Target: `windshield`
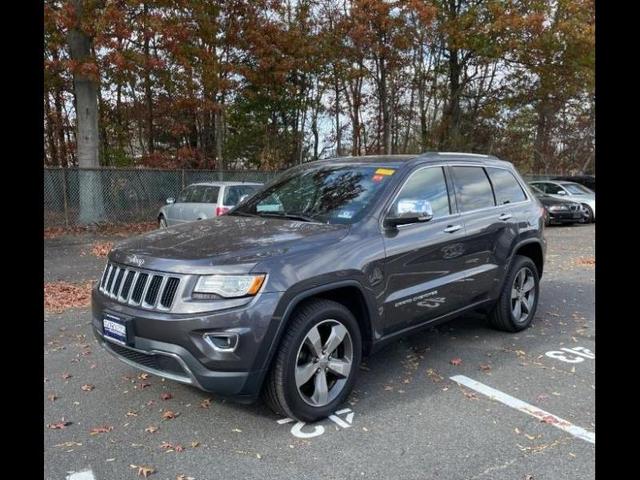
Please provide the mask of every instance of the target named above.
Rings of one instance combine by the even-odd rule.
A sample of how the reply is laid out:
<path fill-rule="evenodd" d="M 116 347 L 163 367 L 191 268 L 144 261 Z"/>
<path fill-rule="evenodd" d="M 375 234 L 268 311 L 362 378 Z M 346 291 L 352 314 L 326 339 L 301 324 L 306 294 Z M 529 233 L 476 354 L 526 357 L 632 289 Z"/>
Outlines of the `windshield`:
<path fill-rule="evenodd" d="M 334 224 L 351 224 L 361 220 L 396 170 L 392 167 L 372 166 L 336 166 L 324 165 L 313 168 L 291 170 L 231 212 L 230 215 L 253 215 L 267 217 L 280 217 Z"/>
<path fill-rule="evenodd" d="M 572 194 L 575 195 L 582 195 L 589 194 L 593 193 L 590 190 L 583 186 L 579 184 L 573 183 L 566 183 L 561 185 Z"/>

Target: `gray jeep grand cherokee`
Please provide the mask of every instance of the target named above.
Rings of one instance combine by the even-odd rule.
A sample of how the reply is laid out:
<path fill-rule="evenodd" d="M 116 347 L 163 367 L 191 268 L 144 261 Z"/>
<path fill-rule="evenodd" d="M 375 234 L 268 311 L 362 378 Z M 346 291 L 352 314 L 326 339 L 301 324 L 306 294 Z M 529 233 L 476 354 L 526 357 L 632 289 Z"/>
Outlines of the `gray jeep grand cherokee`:
<path fill-rule="evenodd" d="M 123 242 L 111 251 L 104 274 L 92 294 L 92 319 L 96 338 L 110 352 L 127 364 L 154 374 L 247 402 L 262 396 L 275 412 L 309 422 L 330 415 L 347 397 L 354 384 L 361 358 L 401 335 L 454 318 L 471 310 L 485 311 L 492 326 L 515 333 L 529 326 L 535 314 L 545 253 L 543 208 L 511 164 L 489 156 L 452 153 L 427 153 L 422 155 L 354 157 L 317 161 L 291 169 L 223 216 L 148 233 Z"/>

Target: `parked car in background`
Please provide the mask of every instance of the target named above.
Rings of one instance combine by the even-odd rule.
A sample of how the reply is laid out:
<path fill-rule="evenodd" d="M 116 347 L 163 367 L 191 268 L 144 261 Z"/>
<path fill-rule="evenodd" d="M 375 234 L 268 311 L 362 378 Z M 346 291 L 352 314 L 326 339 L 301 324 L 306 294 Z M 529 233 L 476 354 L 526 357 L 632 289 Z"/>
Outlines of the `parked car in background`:
<path fill-rule="evenodd" d="M 534 181 L 529 183 L 548 195 L 554 198 L 571 200 L 581 204 L 586 223 L 595 222 L 595 192 L 580 184 L 575 182 L 548 180 L 542 181 Z"/>
<path fill-rule="evenodd" d="M 256 192 L 262 187 L 262 183 L 236 182 L 207 182 L 193 184 L 184 188 L 177 198 L 168 198 L 165 205 L 160 210 L 158 216 L 158 222 L 160 229 L 188 222 L 206 219 L 222 215 L 235 206 L 242 200 Z"/>
<path fill-rule="evenodd" d="M 543 210 L 512 164 L 487 155 L 452 153 L 429 153 L 420 155 L 345 157 L 306 163 L 289 170 L 223 216 L 137 236 L 117 245 L 109 254 L 107 267 L 92 293 L 92 326 L 99 343 L 123 362 L 147 372 L 245 402 L 256 400 L 260 394 L 278 415 L 309 422 L 331 415 L 346 401 L 360 371 L 360 359 L 400 337 L 471 311 L 484 310 L 492 327 L 513 333 L 528 328 L 535 316 L 546 249 Z"/>
<path fill-rule="evenodd" d="M 555 177 L 551 180 L 564 181 L 568 181 L 578 183 L 586 187 L 595 192 L 595 175 L 576 175 L 574 176 L 561 176 Z"/>
<path fill-rule="evenodd" d="M 552 224 L 573 224 L 579 222 L 585 218 L 583 209 L 580 203 L 569 200 L 556 198 L 546 194 L 536 186 L 530 185 L 532 191 L 540 201 L 545 209 L 545 222 L 547 225 Z"/>

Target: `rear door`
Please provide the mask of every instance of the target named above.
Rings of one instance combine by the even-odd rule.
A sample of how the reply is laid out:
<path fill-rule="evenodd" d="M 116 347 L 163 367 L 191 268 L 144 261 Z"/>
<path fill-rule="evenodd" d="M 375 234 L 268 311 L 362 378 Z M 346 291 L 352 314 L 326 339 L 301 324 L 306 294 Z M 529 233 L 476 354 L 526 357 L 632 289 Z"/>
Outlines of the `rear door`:
<path fill-rule="evenodd" d="M 220 186 L 200 186 L 200 193 L 194 198 L 195 202 L 192 205 L 191 215 L 193 220 L 201 220 L 215 217 L 216 213 L 216 208 L 218 205 L 218 198 L 220 190 Z"/>
<path fill-rule="evenodd" d="M 441 166 L 418 167 L 405 181 L 399 192 L 384 215 L 393 214 L 400 200 L 426 200 L 430 202 L 434 215 L 432 219 L 426 222 L 402 225 L 392 230 L 384 230 L 383 235 L 386 253 L 385 268 L 386 285 L 384 303 L 385 320 L 384 335 L 439 317 L 460 307 L 461 296 L 453 287 L 464 265 L 462 260 L 464 229 L 460 215 L 455 212 L 453 194 L 446 180 L 445 168 Z"/>
<path fill-rule="evenodd" d="M 521 186 L 508 170 L 467 165 L 451 165 L 450 169 L 456 193 L 456 201 L 464 220 L 466 235 L 464 239 L 464 273 L 459 281 L 459 288 L 465 292 L 467 305 L 483 301 L 501 279 L 512 244 L 517 237 L 522 204 L 527 198 Z"/>

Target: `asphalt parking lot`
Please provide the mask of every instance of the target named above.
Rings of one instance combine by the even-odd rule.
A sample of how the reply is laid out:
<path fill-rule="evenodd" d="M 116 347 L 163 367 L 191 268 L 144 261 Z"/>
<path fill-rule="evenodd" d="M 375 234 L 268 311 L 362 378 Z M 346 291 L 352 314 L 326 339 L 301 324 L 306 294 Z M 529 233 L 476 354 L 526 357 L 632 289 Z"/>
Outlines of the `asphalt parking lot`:
<path fill-rule="evenodd" d="M 594 478 L 595 452 L 595 251 L 594 224 L 549 228 L 545 231 L 549 246 L 537 315 L 532 328 L 516 335 L 492 331 L 480 315 L 471 315 L 410 336 L 366 359 L 350 401 L 331 418 L 309 425 L 277 417 L 263 403 L 247 406 L 226 402 L 190 387 L 143 374 L 108 355 L 92 338 L 89 308 L 74 309 L 58 314 L 44 314 L 45 479 L 135 479 L 145 466 L 156 470 L 148 478 L 166 480 L 248 478 L 350 479 L 354 478 L 562 480 Z M 86 236 L 45 240 L 45 282 L 65 281 L 78 283 L 99 277 L 106 260 L 90 254 L 92 242 L 109 239 Z M 71 422 L 60 430 L 47 427 L 60 422 Z"/>

